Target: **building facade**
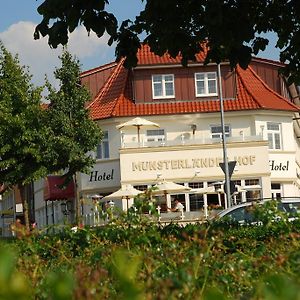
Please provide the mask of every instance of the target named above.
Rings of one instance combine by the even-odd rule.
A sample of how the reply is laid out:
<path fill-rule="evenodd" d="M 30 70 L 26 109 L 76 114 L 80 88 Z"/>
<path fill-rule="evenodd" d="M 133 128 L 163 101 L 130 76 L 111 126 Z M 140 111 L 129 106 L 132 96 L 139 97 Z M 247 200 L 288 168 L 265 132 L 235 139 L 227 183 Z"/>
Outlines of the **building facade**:
<path fill-rule="evenodd" d="M 130 184 L 140 189 L 144 189 L 163 179 L 195 188 L 207 187 L 219 183 L 221 192 L 224 174 L 218 163 L 223 162 L 222 133 L 220 114 L 220 91 L 218 86 L 217 69 L 216 64 L 204 65 L 205 52 L 198 54 L 195 61 L 187 67 L 181 67 L 180 58 L 173 59 L 166 55 L 159 57 L 153 54 L 147 46 L 142 46 L 138 53 L 138 66 L 129 70 L 125 69 L 122 59 L 119 63 L 113 63 L 84 72 L 81 77 L 82 83 L 87 86 L 93 95 L 93 99 L 89 105 L 92 117 L 99 125 L 105 134 L 94 155 L 97 159 L 96 165 L 90 173 L 80 175 L 80 190 L 83 196 L 93 193 L 105 195 L 115 191 L 123 185 Z M 224 104 L 225 130 L 228 160 L 237 162 L 231 179 L 238 187 L 234 199 L 234 203 L 262 198 L 299 197 L 299 133 L 297 92 L 293 86 L 288 87 L 283 77 L 278 74 L 280 63 L 263 59 L 254 58 L 248 69 L 244 70 L 239 67 L 232 71 L 227 63 L 221 64 L 221 79 Z M 186 211 L 195 211 L 203 209 L 203 203 L 226 205 L 223 193 L 205 194 L 183 194 L 175 196 L 184 204 Z M 160 128 L 145 126 L 141 126 L 138 131 L 134 126 L 117 129 L 118 125 L 136 117 L 141 117 L 158 124 Z M 174 196 L 168 194 L 166 206 L 171 207 Z M 125 201 L 119 201 L 120 208 L 126 209 Z"/>
<path fill-rule="evenodd" d="M 223 162 L 223 152 L 220 107 L 220 91 L 216 64 L 204 65 L 205 51 L 196 56 L 196 61 L 183 68 L 179 58 L 171 58 L 166 54 L 161 57 L 154 55 L 147 46 L 143 45 L 138 53 L 138 65 L 131 69 L 125 69 L 123 60 L 85 71 L 81 75 L 81 82 L 90 90 L 92 98 L 88 106 L 93 119 L 103 131 L 104 137 L 93 154 L 97 162 L 89 174 L 78 174 L 78 186 L 81 202 L 80 213 L 89 215 L 93 210 L 93 203 L 89 202 L 93 194 L 105 196 L 129 184 L 141 190 L 148 188 L 163 180 L 174 182 L 193 188 L 207 188 L 214 186 L 214 190 L 201 194 L 185 193 L 157 198 L 163 212 L 168 207 L 172 207 L 175 197 L 185 206 L 185 212 L 203 213 L 203 207 L 217 205 L 226 206 L 224 191 L 224 174 L 219 164 Z M 244 70 L 239 67 L 232 71 L 228 63 L 221 63 L 221 80 L 224 109 L 225 134 L 228 160 L 236 163 L 231 178 L 235 186 L 235 192 L 232 200 L 232 204 L 264 198 L 300 197 L 300 152 L 299 139 L 300 135 L 299 104 L 298 92 L 295 86 L 287 86 L 286 81 L 279 74 L 280 63 L 254 57 L 249 68 Z M 74 194 L 58 196 L 52 193 L 53 186 L 46 179 L 35 183 L 33 189 L 35 220 L 40 228 L 48 225 L 72 221 L 75 211 Z M 125 126 L 119 129 L 120 125 L 137 117 L 148 120 L 160 126 Z M 127 210 L 127 200 L 120 199 L 114 203 L 121 209 Z M 4 200 L 2 211 L 6 208 Z"/>

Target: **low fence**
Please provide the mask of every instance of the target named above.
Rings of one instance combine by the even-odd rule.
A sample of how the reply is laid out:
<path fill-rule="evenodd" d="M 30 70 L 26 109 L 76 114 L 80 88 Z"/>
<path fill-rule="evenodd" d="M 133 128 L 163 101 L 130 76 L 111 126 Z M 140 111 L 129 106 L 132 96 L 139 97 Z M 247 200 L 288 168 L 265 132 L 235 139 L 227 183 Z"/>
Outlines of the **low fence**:
<path fill-rule="evenodd" d="M 171 222 L 182 222 L 180 221 L 191 222 L 204 221 L 205 219 L 204 213 L 201 211 L 194 211 L 192 212 L 166 212 L 160 213 L 156 216 L 147 214 L 143 215 L 146 217 L 151 218 L 151 221 L 164 222 L 162 223 Z M 102 212 L 92 212 L 88 214 L 85 214 L 82 218 L 83 225 L 88 226 L 101 226 L 105 225 L 109 223 L 110 219 L 107 214 L 106 214 Z"/>

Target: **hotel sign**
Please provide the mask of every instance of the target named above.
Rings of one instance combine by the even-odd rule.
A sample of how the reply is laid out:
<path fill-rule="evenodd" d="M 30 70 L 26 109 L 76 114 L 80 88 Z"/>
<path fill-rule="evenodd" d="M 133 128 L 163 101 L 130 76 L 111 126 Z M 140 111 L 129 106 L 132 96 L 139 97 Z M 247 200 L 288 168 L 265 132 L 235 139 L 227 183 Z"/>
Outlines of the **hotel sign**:
<path fill-rule="evenodd" d="M 296 165 L 294 155 L 282 153 L 271 153 L 270 156 L 269 165 L 271 173 L 272 178 L 296 178 L 297 174 L 296 173 Z"/>
<path fill-rule="evenodd" d="M 106 181 L 112 181 L 114 179 L 114 175 L 115 171 L 113 167 L 110 171 L 106 172 L 107 171 L 102 172 L 99 170 L 94 170 L 89 173 L 90 177 L 89 182 Z"/>
<path fill-rule="evenodd" d="M 181 159 L 161 160 L 133 161 L 131 167 L 132 171 L 145 171 L 160 170 L 158 171 L 167 170 L 190 169 L 197 168 L 212 168 L 219 167 L 219 164 L 223 162 L 223 157 L 204 157 L 202 158 Z M 243 156 L 234 156 L 233 160 L 237 161 L 237 165 L 242 166 L 246 166 L 254 164 L 256 160 L 256 155 L 245 155 Z"/>
<path fill-rule="evenodd" d="M 120 167 L 119 160 L 109 160 L 107 161 L 101 161 L 97 162 L 93 168 L 89 173 L 85 174 L 80 174 L 81 178 L 80 183 L 81 183 L 80 190 L 84 191 L 94 189 L 100 190 L 104 188 L 117 187 L 120 185 Z"/>
<path fill-rule="evenodd" d="M 123 182 L 144 182 L 154 180 L 159 173 L 165 178 L 171 178 L 174 180 L 184 178 L 194 178 L 196 171 L 198 179 L 202 179 L 219 176 L 224 176 L 219 164 L 223 162 L 222 147 L 217 148 L 207 148 L 203 149 L 192 148 L 183 150 L 179 149 L 164 151 L 163 147 L 160 151 L 149 151 L 133 152 L 133 151 L 121 153 L 120 157 L 121 177 Z M 246 174 L 252 176 L 260 176 L 256 174 L 270 174 L 268 149 L 267 145 L 259 146 L 255 145 L 252 147 L 242 148 L 232 148 L 227 151 L 228 157 L 228 161 L 236 161 L 236 168 L 240 174 Z"/>
<path fill-rule="evenodd" d="M 274 160 L 270 160 L 270 167 L 271 171 L 287 171 L 289 170 L 289 166 L 290 162 L 288 160 L 283 162 L 277 162 Z"/>

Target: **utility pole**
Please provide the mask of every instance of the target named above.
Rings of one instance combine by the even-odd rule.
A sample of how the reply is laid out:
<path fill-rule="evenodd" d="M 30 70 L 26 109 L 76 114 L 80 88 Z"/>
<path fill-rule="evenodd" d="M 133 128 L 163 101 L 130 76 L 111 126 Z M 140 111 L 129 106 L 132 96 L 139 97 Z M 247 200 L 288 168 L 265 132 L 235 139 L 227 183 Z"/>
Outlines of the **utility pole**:
<path fill-rule="evenodd" d="M 220 108 L 221 118 L 222 136 L 223 156 L 224 170 L 225 176 L 226 194 L 227 208 L 231 207 L 230 183 L 229 169 L 228 164 L 227 152 L 226 143 L 225 129 L 224 118 L 224 107 L 223 103 L 222 86 L 221 72 L 220 63 L 219 64 L 218 62 L 217 67 L 218 86 L 220 101 Z"/>

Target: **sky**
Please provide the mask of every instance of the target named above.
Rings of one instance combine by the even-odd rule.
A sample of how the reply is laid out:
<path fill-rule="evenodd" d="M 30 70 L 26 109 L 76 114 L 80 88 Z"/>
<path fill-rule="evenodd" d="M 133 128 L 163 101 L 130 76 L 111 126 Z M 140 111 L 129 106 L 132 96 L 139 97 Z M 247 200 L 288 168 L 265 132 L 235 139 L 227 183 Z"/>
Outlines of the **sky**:
<path fill-rule="evenodd" d="M 0 0 L 0 39 L 11 53 L 18 54 L 19 58 L 21 64 L 29 67 L 29 72 L 33 75 L 32 82 L 36 85 L 42 85 L 46 74 L 51 83 L 55 83 L 53 76 L 53 72 L 60 64 L 58 57 L 61 52 L 61 47 L 57 49 L 51 49 L 47 42 L 47 37 L 34 40 L 33 35 L 35 27 L 43 18 L 38 14 L 37 7 L 44 1 L 40 0 Z M 114 61 L 114 47 L 107 46 L 107 36 L 98 39 L 95 34 L 88 35 L 85 29 L 81 27 L 75 30 L 70 36 L 68 50 L 80 60 L 82 71 L 90 69 Z M 119 22 L 128 18 L 133 19 L 143 7 L 142 0 L 110 0 L 109 11 L 115 14 Z M 274 48 L 275 40 L 271 35 L 271 42 L 266 51 L 259 54 L 260 57 L 277 60 L 279 57 L 278 50 Z"/>
<path fill-rule="evenodd" d="M 0 39 L 11 53 L 18 55 L 21 64 L 29 67 L 29 72 L 33 75 L 32 82 L 36 85 L 42 85 L 46 74 L 50 81 L 53 82 L 53 72 L 60 64 L 58 57 L 61 52 L 61 46 L 57 49 L 51 49 L 48 44 L 48 37 L 33 40 L 33 35 L 35 27 L 43 18 L 38 14 L 37 7 L 44 1 L 40 0 L 0 0 Z M 113 46 L 109 47 L 107 43 L 108 38 L 105 36 L 99 39 L 96 35 L 92 33 L 88 36 L 86 30 L 82 27 L 75 30 L 70 37 L 68 46 L 68 50 L 80 60 L 82 71 L 90 69 L 114 61 L 114 57 L 115 50 Z M 129 18 L 134 19 L 143 6 L 142 0 L 110 0 L 109 11 L 115 14 L 119 21 L 124 20 Z"/>

